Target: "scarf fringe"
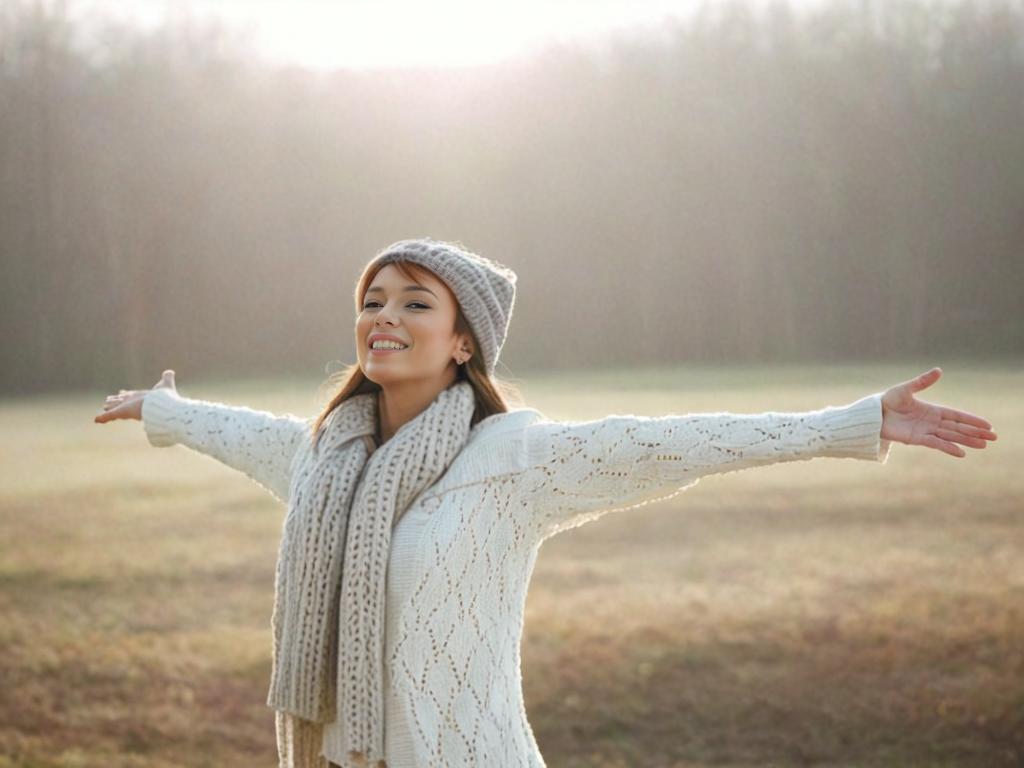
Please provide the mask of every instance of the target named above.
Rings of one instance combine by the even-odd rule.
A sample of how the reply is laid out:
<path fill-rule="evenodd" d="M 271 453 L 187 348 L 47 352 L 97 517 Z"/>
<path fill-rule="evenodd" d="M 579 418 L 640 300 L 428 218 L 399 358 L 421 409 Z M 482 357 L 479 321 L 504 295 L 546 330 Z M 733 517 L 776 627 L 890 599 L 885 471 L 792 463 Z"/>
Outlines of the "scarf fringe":
<path fill-rule="evenodd" d="M 323 740 L 323 725 L 296 718 L 285 712 L 276 712 L 277 741 L 279 758 L 279 768 L 330 768 L 330 761 L 321 755 Z"/>
<path fill-rule="evenodd" d="M 348 753 L 348 759 L 356 766 L 360 768 L 371 766 L 364 752 L 362 752 L 355 750 L 350 750 Z M 388 768 L 385 759 L 381 759 L 376 761 L 372 764 L 372 768 Z"/>

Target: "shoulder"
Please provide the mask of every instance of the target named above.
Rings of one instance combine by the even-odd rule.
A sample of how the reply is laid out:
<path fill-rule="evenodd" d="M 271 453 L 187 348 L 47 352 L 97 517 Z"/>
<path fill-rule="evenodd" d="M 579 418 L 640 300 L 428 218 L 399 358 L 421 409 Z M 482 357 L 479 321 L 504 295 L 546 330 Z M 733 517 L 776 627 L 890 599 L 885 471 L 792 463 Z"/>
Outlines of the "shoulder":
<path fill-rule="evenodd" d="M 527 436 L 531 426 L 548 422 L 547 417 L 535 408 L 523 407 L 492 415 L 478 422 L 472 429 L 465 445 L 444 474 L 430 490 L 429 496 L 439 495 L 459 486 L 476 484 L 491 478 L 518 472 L 527 467 Z"/>
<path fill-rule="evenodd" d="M 546 420 L 545 416 L 539 411 L 533 408 L 525 407 L 510 410 L 506 412 L 494 414 L 482 420 L 471 429 L 466 448 L 479 441 L 485 441 L 498 435 L 507 434 L 524 428 L 531 424 Z"/>
<path fill-rule="evenodd" d="M 521 458 L 520 453 L 524 452 L 527 436 L 535 426 L 550 422 L 544 414 L 533 408 L 524 407 L 493 415 L 481 421 L 471 430 L 469 438 L 458 458 L 473 461 L 485 461 L 499 471 L 509 471 L 516 468 Z M 509 462 L 510 466 L 504 466 L 502 462 Z"/>

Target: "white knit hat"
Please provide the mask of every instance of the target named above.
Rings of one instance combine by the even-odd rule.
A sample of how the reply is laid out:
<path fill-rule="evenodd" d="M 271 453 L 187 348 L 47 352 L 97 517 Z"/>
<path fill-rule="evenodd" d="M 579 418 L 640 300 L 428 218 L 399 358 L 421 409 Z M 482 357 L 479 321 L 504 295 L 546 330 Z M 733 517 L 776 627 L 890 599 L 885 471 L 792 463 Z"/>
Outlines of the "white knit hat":
<path fill-rule="evenodd" d="M 452 243 L 425 238 L 399 240 L 378 253 L 367 266 L 365 272 L 401 259 L 419 264 L 435 273 L 451 289 L 476 337 L 488 373 L 493 373 L 508 331 L 514 305 L 517 276 L 512 269 L 495 261 L 468 251 Z"/>

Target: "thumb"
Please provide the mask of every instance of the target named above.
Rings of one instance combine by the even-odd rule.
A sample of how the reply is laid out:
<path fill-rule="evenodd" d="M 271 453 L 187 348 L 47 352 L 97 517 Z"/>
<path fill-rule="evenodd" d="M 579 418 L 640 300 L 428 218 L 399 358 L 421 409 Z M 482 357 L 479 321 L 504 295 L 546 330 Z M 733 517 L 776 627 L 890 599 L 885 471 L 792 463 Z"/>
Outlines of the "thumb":
<path fill-rule="evenodd" d="M 936 367 L 906 382 L 908 388 L 911 393 L 917 392 L 927 388 L 936 382 L 941 377 L 942 373 L 941 368 Z"/>

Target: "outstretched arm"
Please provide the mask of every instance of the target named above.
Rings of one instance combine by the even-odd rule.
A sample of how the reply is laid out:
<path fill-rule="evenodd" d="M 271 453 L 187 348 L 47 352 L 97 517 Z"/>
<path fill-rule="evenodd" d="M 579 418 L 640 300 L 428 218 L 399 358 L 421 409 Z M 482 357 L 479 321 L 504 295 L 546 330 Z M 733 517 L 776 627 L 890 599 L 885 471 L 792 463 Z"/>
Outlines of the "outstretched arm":
<path fill-rule="evenodd" d="M 231 468 L 241 471 L 281 501 L 287 503 L 293 457 L 304 441 L 309 441 L 312 419 L 304 419 L 291 414 L 277 415 L 264 411 L 183 397 L 172 389 L 158 388 L 146 393 L 142 405 L 142 421 L 150 445 L 158 447 L 180 444 L 213 457 Z"/>
<path fill-rule="evenodd" d="M 524 437 L 528 467 L 516 476 L 512 502 L 520 506 L 542 539 L 615 511 L 666 499 L 696 484 L 700 477 L 771 464 L 820 457 L 847 457 L 886 463 L 892 441 L 880 437 L 883 417 L 880 391 L 845 406 L 832 406 L 814 411 L 741 414 L 723 412 L 655 417 L 616 415 L 582 423 L 541 421 L 526 427 Z"/>

